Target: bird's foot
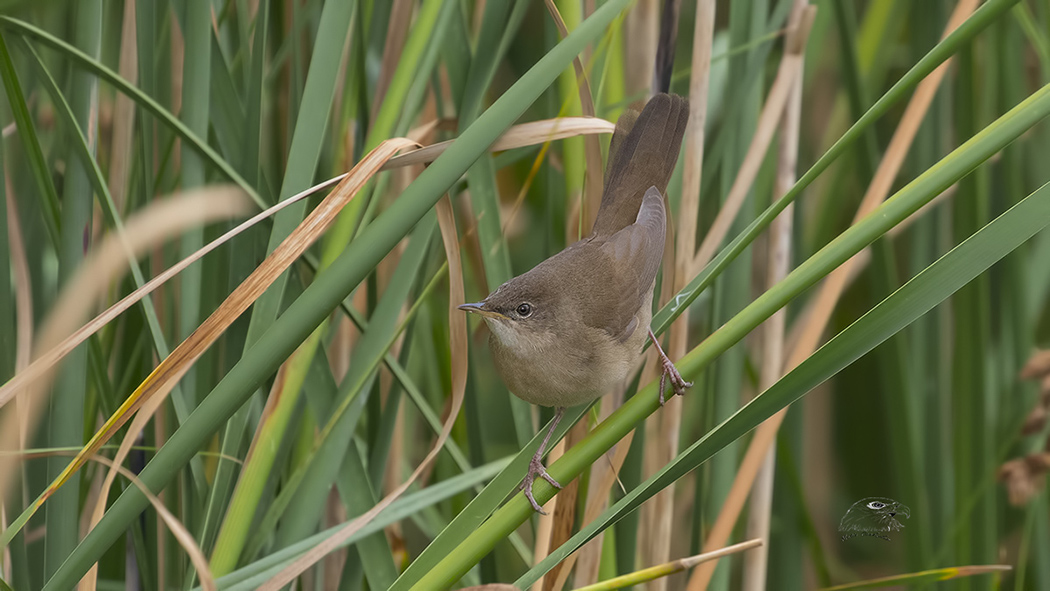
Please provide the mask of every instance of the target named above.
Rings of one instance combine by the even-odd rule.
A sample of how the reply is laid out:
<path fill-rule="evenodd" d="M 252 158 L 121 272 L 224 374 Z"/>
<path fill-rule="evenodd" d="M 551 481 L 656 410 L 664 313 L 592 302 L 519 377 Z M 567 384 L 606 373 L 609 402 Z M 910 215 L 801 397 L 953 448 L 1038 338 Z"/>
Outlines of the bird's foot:
<path fill-rule="evenodd" d="M 537 476 L 542 478 L 556 488 L 561 489 L 562 485 L 552 478 L 543 465 L 541 456 L 537 453 L 531 460 L 527 474 L 522 482 L 519 486 L 519 490 L 522 490 L 534 510 L 539 513 L 545 515 L 547 514 L 535 499 L 532 492 L 533 484 Z"/>
<path fill-rule="evenodd" d="M 676 395 L 682 396 L 685 392 L 694 383 L 685 381 L 674 364 L 662 349 L 651 328 L 649 331 L 651 341 L 652 341 L 658 353 L 662 368 L 662 372 L 659 387 L 659 400 L 661 407 L 666 403 L 664 395 L 666 382 L 670 381 L 673 390 Z"/>
<path fill-rule="evenodd" d="M 685 392 L 694 383 L 685 381 L 672 361 L 665 355 L 661 351 L 661 357 L 662 371 L 660 383 L 660 393 L 659 400 L 662 407 L 665 403 L 665 399 L 664 395 L 666 382 L 670 381 L 673 392 L 677 395 L 682 396 Z"/>

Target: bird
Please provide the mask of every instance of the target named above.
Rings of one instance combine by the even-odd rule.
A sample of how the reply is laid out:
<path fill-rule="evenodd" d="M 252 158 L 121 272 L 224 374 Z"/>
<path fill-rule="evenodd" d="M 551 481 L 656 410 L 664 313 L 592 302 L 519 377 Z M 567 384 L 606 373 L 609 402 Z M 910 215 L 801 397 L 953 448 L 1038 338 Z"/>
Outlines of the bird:
<path fill-rule="evenodd" d="M 892 499 L 883 497 L 867 497 L 855 502 L 841 519 L 838 531 L 841 535 L 842 541 L 858 536 L 870 536 L 890 541 L 889 537 L 883 534 L 893 531 L 898 531 L 905 526 L 895 518 L 898 514 L 910 519 L 910 508 Z"/>
<path fill-rule="evenodd" d="M 531 487 L 538 476 L 560 490 L 561 484 L 551 477 L 542 463 L 543 454 L 566 408 L 592 401 L 622 384 L 641 354 L 647 338 L 656 346 L 661 362 L 660 403 L 664 404 L 665 379 L 670 381 L 673 392 L 681 396 L 692 384 L 685 381 L 660 346 L 651 328 L 653 290 L 664 250 L 667 214 L 663 195 L 675 166 L 688 120 L 688 100 L 678 96 L 662 93 L 652 97 L 641 112 L 628 109 L 617 121 L 610 147 L 601 200 L 591 234 L 499 286 L 480 302 L 464 304 L 458 308 L 482 316 L 490 331 L 489 343 L 495 368 L 511 392 L 528 403 L 555 408 L 555 415 L 520 487 L 535 511 L 545 513 L 534 497 Z"/>

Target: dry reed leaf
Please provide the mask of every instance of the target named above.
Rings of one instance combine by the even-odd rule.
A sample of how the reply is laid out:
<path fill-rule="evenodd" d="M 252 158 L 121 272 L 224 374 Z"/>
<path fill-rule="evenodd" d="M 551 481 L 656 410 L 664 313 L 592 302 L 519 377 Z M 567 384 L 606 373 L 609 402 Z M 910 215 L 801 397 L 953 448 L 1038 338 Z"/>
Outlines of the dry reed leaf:
<path fill-rule="evenodd" d="M 424 138 L 431 138 L 442 123 L 442 119 L 438 118 L 433 118 L 428 121 L 413 128 L 408 132 L 407 137 L 414 141 L 422 144 Z M 433 99 L 429 98 L 425 106 L 429 111 L 433 108 L 429 106 Z M 406 153 L 396 157 L 392 160 L 420 151 L 415 149 L 415 151 Z M 426 147 L 421 149 L 427 149 Z"/>
<path fill-rule="evenodd" d="M 920 126 L 952 61 L 948 59 L 926 77 L 918 86 L 907 106 L 882 159 L 854 217 L 854 225 L 875 210 L 887 197 Z M 798 365 L 816 349 L 838 300 L 845 288 L 852 269 L 861 260 L 858 254 L 832 272 L 821 286 L 820 291 L 814 300 L 814 316 L 808 320 L 789 361 L 789 369 Z M 952 14 L 942 38 L 964 22 L 976 8 L 978 0 L 961 0 Z"/>
<path fill-rule="evenodd" d="M 715 15 L 715 0 L 698 0 L 694 26 L 694 38 L 689 97 L 689 117 L 686 135 L 683 162 L 682 196 L 678 214 L 679 225 L 676 241 L 675 294 L 688 285 L 692 253 L 696 238 L 696 229 L 699 213 L 699 199 L 701 187 L 706 118 Z M 688 309 L 672 324 L 671 355 L 684 355 L 684 338 L 685 330 L 681 331 L 684 337 L 675 338 L 675 324 L 683 328 L 687 325 Z"/>
<path fill-rule="evenodd" d="M 673 267 L 665 266 L 664 285 L 660 291 L 666 299 L 685 288 L 691 278 L 692 262 L 696 241 L 702 173 L 706 117 L 715 15 L 715 0 L 700 0 L 696 9 L 689 95 L 689 121 L 684 140 L 683 183 L 675 242 Z M 671 556 L 671 539 L 674 520 L 674 487 L 668 487 L 640 509 L 647 525 L 639 539 L 643 545 L 643 555 L 649 563 L 664 562 Z M 646 420 L 649 431 L 664 434 L 660 437 L 649 437 L 645 442 L 645 474 L 652 474 L 678 454 L 683 403 L 679 397 L 670 397 L 662 411 Z M 687 307 L 670 326 L 666 351 L 672 360 L 681 358 L 688 351 L 689 311 Z M 592 555 L 589 582 L 596 582 L 601 548 L 599 543 L 588 550 Z M 658 365 L 649 365 L 654 370 Z M 607 480 L 610 487 L 613 480 Z"/>
<path fill-rule="evenodd" d="M 84 464 L 86 456 L 97 452 L 134 413 L 149 402 L 153 411 L 193 363 L 262 292 L 325 231 L 341 208 L 378 169 L 380 165 L 401 147 L 414 144 L 408 140 L 396 139 L 386 141 L 370 153 L 275 250 L 194 332 L 169 355 L 125 401 L 66 468 L 48 487 L 27 511 L 31 515 L 77 470 Z M 115 459 L 117 465 L 121 465 L 138 433 L 146 423 L 138 420 L 125 437 Z M 110 470 L 100 498 L 105 500 L 108 490 L 117 472 Z M 194 212 L 205 206 L 189 207 Z"/>
<path fill-rule="evenodd" d="M 206 558 L 190 532 L 166 507 L 164 503 L 141 482 L 134 473 L 102 456 L 94 455 L 88 459 L 101 463 L 112 470 L 116 470 L 130 481 L 144 494 L 187 555 L 197 574 L 201 588 L 205 591 L 216 591 L 217 587 Z M 96 590 L 97 574 L 97 563 L 85 575 L 78 586 L 79 591 L 92 591 Z"/>
<path fill-rule="evenodd" d="M 991 565 L 970 565 L 925 571 L 912 574 L 928 574 L 939 571 L 943 573 L 950 570 L 955 572 L 945 573 L 939 581 L 999 572 L 1008 572 L 1014 569 L 1012 565 L 993 564 Z M 863 582 L 863 586 L 853 583 L 821 588 L 817 591 L 843 591 L 857 589 L 867 589 L 879 587 L 885 587 L 899 589 L 903 586 L 891 584 L 901 582 L 901 578 L 908 575 L 894 575 L 892 576 L 869 579 Z M 993 588 L 1002 588 L 997 583 Z M 911 584 L 908 588 L 915 588 Z"/>
<path fill-rule="evenodd" d="M 564 488 L 555 495 L 559 498 L 552 516 L 552 527 L 549 536 L 548 553 L 550 548 L 557 548 L 569 540 L 572 534 L 576 519 L 577 498 L 579 493 L 579 478 L 574 478 L 571 482 L 564 484 Z M 545 581 L 544 588 L 548 591 L 563 589 L 575 561 L 575 553 L 571 559 L 567 558 L 553 568 L 543 577 Z M 588 432 L 588 424 L 585 416 L 583 420 L 576 423 L 569 431 L 563 442 L 563 450 L 572 448 L 580 441 L 585 438 Z M 542 558 L 536 554 L 533 562 L 538 563 Z"/>
<path fill-rule="evenodd" d="M 649 477 L 666 464 L 663 450 L 670 449 L 673 444 L 666 440 L 666 435 L 662 431 L 662 415 L 677 409 L 680 413 L 681 405 L 677 396 L 671 396 L 665 403 L 659 414 L 655 413 L 646 418 L 646 438 L 642 443 L 642 474 L 645 479 Z M 640 515 L 639 524 L 646 524 L 640 528 L 637 544 L 640 561 L 647 563 L 657 562 L 660 555 L 658 537 L 664 534 L 669 526 L 665 523 L 659 523 L 663 518 L 657 508 L 670 501 L 662 490 L 639 508 Z M 661 366 L 655 347 L 649 347 L 643 354 L 644 364 L 642 368 L 639 384 L 649 384 L 661 377 Z M 662 293 L 669 293 L 665 282 L 661 287 Z"/>
<path fill-rule="evenodd" d="M 914 213 L 886 232 L 886 237 L 892 239 L 896 238 L 909 228 L 912 224 L 931 212 L 936 207 L 954 196 L 958 186 L 954 184 L 921 207 Z M 816 299 L 809 299 L 804 304 L 803 308 L 796 317 L 788 334 L 785 348 L 794 350 L 802 335 L 805 331 L 813 315 L 813 311 L 817 303 Z M 851 265 L 846 281 L 847 286 L 852 284 L 861 273 L 870 261 L 870 249 L 864 249 L 856 254 L 851 261 Z M 989 159 L 989 164 L 1002 154 L 997 154 Z"/>
<path fill-rule="evenodd" d="M 689 569 L 699 564 L 758 547 L 764 546 L 762 540 L 757 539 L 750 540 L 701 554 L 675 560 L 606 580 L 596 584 L 579 587 L 574 591 L 604 591 L 610 589 L 618 589 L 637 584 L 637 577 L 644 574 L 648 583 L 647 588 L 659 581 L 666 581 L 667 576 Z"/>
<path fill-rule="evenodd" d="M 586 205 L 584 213 L 584 227 L 592 227 L 599 208 L 603 186 L 601 151 L 597 138 L 593 135 L 586 135 L 584 139 L 586 169 L 585 172 L 584 197 L 583 201 Z M 580 56 L 576 55 L 573 59 L 573 64 L 582 113 L 585 117 L 594 117 L 596 114 L 592 94 Z M 545 0 L 546 6 L 562 38 L 566 37 L 569 32 L 565 23 L 558 9 L 553 0 Z"/>
<path fill-rule="evenodd" d="M 425 458 L 404 483 L 385 497 L 369 511 L 354 519 L 334 534 L 297 559 L 261 586 L 259 591 L 278 591 L 338 547 L 348 538 L 367 524 L 399 497 L 425 472 L 441 450 L 449 435 L 462 406 L 466 384 L 468 335 L 465 315 L 456 308 L 465 301 L 458 237 L 455 228 L 455 220 L 450 200 L 447 195 L 436 204 L 438 219 L 448 263 L 450 344 L 451 358 L 451 406 L 440 435 Z"/>
<path fill-rule="evenodd" d="M 109 439 L 138 410 L 133 422 L 123 439 L 114 460 L 117 465 L 122 465 L 134 442 L 174 386 L 192 365 L 261 294 L 328 229 L 342 210 L 387 160 L 400 150 L 416 144 L 404 138 L 394 138 L 383 142 L 361 160 L 332 191 L 223 302 L 191 335 L 172 351 L 128 398 L 42 496 L 43 499 L 64 482 L 65 478 L 79 467 L 80 454 L 92 453 Z M 101 520 L 108 494 L 117 473 L 111 469 L 105 479 L 99 499 L 92 516 L 92 528 Z"/>
<path fill-rule="evenodd" d="M 99 463 L 112 469 L 116 469 L 134 485 L 142 491 L 188 556 L 201 582 L 202 589 L 206 591 L 213 591 L 217 589 L 214 578 L 211 572 L 206 558 L 190 532 L 167 508 L 163 502 L 146 487 L 133 472 L 121 466 L 116 465 L 110 460 L 104 456 L 93 454 L 86 459 Z M 79 591 L 95 591 L 98 565 L 94 565 L 84 576 L 78 585 Z M 48 452 L 44 453 L 20 454 L 24 460 L 30 457 L 45 457 L 63 455 L 69 455 L 69 452 Z"/>
<path fill-rule="evenodd" d="M 0 387 L 0 407 L 7 403 L 15 391 L 25 387 L 40 376 L 105 325 L 189 266 L 213 251 L 234 237 L 287 207 L 313 194 L 346 178 L 349 172 L 325 181 L 284 200 L 269 208 L 253 216 L 155 277 L 133 292 L 129 294 L 87 323 L 60 343 L 36 358 L 33 362 Z"/>
<path fill-rule="evenodd" d="M 951 61 L 950 58 L 919 83 L 909 103 L 858 212 L 854 222 L 860 219 L 884 200 L 900 165 L 900 160 L 906 154 L 913 138 Z M 711 530 L 703 548 L 722 543 L 728 538 L 754 481 L 766 452 L 770 448 L 786 412 L 787 407 L 768 419 L 757 428 L 742 461 L 724 505 Z M 818 303 L 806 319 L 807 323 L 792 351 L 784 371 L 789 371 L 802 362 L 814 351 L 834 307 L 857 258 L 854 257 L 835 270 L 821 286 L 821 291 L 815 299 Z M 942 38 L 963 23 L 976 7 L 976 0 L 960 0 L 950 17 Z M 698 568 L 689 579 L 688 591 L 704 590 L 715 568 L 713 564 Z M 888 175 L 888 181 L 879 179 Z"/>
<path fill-rule="evenodd" d="M 584 513 L 581 523 L 586 524 L 594 520 L 604 509 L 608 499 L 608 494 L 614 484 L 618 482 L 618 472 L 623 463 L 635 432 L 632 430 L 618 442 L 604 455 L 605 461 L 596 462 L 592 467 Z M 563 560 L 559 567 L 566 576 L 559 575 L 554 569 L 547 575 L 555 574 L 561 583 L 555 582 L 555 589 L 563 588 L 568 573 L 576 566 L 574 584 L 583 584 L 597 580 L 597 565 L 588 563 L 588 554 L 596 550 L 600 554 L 602 535 L 599 534 L 577 551 L 572 553 Z M 601 409 L 598 424 L 608 417 L 622 402 L 622 390 L 600 398 Z M 543 553 L 535 552 L 533 561 L 537 563 L 550 552 L 545 544 Z M 536 591 L 543 591 L 541 584 L 546 577 L 541 577 L 532 588 Z M 594 570 L 594 575 L 585 574 L 585 578 L 581 579 L 581 569 L 586 569 L 586 574 Z M 548 464 L 555 462 L 556 456 L 552 452 Z M 549 528 L 543 535 L 550 539 Z M 560 493 L 552 499 L 552 502 L 564 494 Z M 559 441 L 559 448 L 566 441 Z M 637 367 L 631 374 L 637 372 Z M 572 503 L 576 503 L 575 496 Z M 560 450 L 558 456 L 564 451 Z"/>
<path fill-rule="evenodd" d="M 642 545 L 642 560 L 648 563 L 666 562 L 670 556 L 670 547 L 673 525 L 675 483 L 671 483 L 640 508 L 640 522 L 644 524 L 639 541 Z M 678 396 L 671 396 L 665 403 L 660 413 L 655 413 L 646 418 L 647 432 L 656 434 L 647 437 L 644 443 L 643 464 L 643 474 L 652 475 L 673 458 L 677 453 L 680 425 L 680 417 L 683 411 L 683 399 Z M 675 274 L 674 229 L 669 199 L 664 195 L 666 224 L 665 243 L 661 266 L 671 272 L 665 272 L 660 280 L 660 307 L 667 304 L 674 291 Z M 652 346 L 647 354 L 653 361 L 649 361 L 641 383 L 647 383 L 657 376 L 662 376 L 661 364 L 655 360 L 656 348 Z M 650 584 L 651 591 L 665 591 L 665 580 L 661 579 Z"/>
<path fill-rule="evenodd" d="M 52 349 L 77 325 L 108 287 L 126 272 L 129 253 L 133 258 L 190 228 L 241 214 L 250 205 L 241 190 L 221 189 L 202 189 L 181 196 L 152 203 L 129 219 L 123 234 L 111 234 L 91 253 L 65 287 L 42 325 L 36 349 L 44 351 Z M 46 405 L 48 388 L 53 372 L 46 368 L 31 381 L 23 381 L 15 388 L 4 387 L 0 400 L 0 407 L 21 391 L 27 403 L 26 416 L 21 419 L 16 412 L 7 414 L 0 425 L 0 450 L 15 449 L 14 437 L 19 432 L 17 421 L 28 431 Z M 15 460 L 9 457 L 0 456 L 0 482 L 9 484 Z M 49 489 L 31 507 L 34 512 L 53 491 Z M 10 380 L 14 383 L 25 371 Z"/>
<path fill-rule="evenodd" d="M 15 392 L 37 379 L 69 353 L 108 323 L 198 260 L 223 245 L 235 236 L 257 224 L 262 220 L 313 194 L 342 180 L 347 174 L 341 174 L 290 197 L 264 211 L 259 212 L 236 227 L 210 242 L 202 248 L 146 282 L 144 286 L 132 292 L 81 327 L 47 352 L 39 356 L 21 372 L 0 387 L 0 406 L 6 404 Z"/>
<path fill-rule="evenodd" d="M 33 335 L 33 302 L 31 286 L 32 280 L 28 265 L 24 241 L 10 174 L 4 174 L 5 181 L 9 248 L 15 293 L 16 335 L 15 372 L 23 372 L 29 364 L 31 358 Z M 18 436 L 20 450 L 27 448 L 29 418 L 27 405 L 23 395 L 17 396 L 15 413 L 18 418 L 19 431 Z M 0 484 L 0 494 L 6 492 Z"/>
<path fill-rule="evenodd" d="M 683 559 L 679 561 L 684 568 L 690 568 L 698 564 L 750 549 L 763 546 L 763 541 L 760 539 L 752 539 L 747 541 Z"/>
<path fill-rule="evenodd" d="M 179 234 L 191 224 L 204 224 L 242 214 L 246 208 L 241 190 L 231 187 L 213 187 L 185 193 L 179 197 L 156 201 L 136 214 L 137 225 L 133 229 L 129 223 L 124 232 L 128 245 L 122 244 L 118 234 L 111 235 L 92 255 L 91 264 L 105 266 L 93 269 L 92 273 L 80 272 L 69 285 L 80 292 L 67 288 L 55 306 L 55 312 L 65 312 L 59 320 L 68 321 L 72 318 L 81 317 L 94 302 L 94 298 L 85 294 L 101 293 L 108 285 L 95 286 L 101 277 L 117 277 L 129 256 L 137 257 L 149 247 Z M 102 314 L 46 352 L 36 351 L 32 363 L 0 387 L 0 408 L 8 403 L 17 391 L 28 386 L 48 371 L 59 361 L 115 316 L 132 305 L 148 292 L 147 287 L 157 287 L 159 283 L 156 279 L 109 309 L 120 309 L 112 314 Z M 39 349 L 43 349 L 46 343 L 60 337 L 55 333 L 48 335 L 43 331 Z M 125 303 L 138 293 L 137 298 Z"/>
<path fill-rule="evenodd" d="M 644 97 L 650 95 L 654 74 L 659 40 L 660 0 L 637 0 L 629 10 L 628 14 L 623 20 L 624 62 L 626 92 L 628 96 Z"/>
<path fill-rule="evenodd" d="M 797 167 L 802 101 L 802 72 L 790 91 L 781 125 L 774 199 L 780 199 L 793 187 L 797 179 Z M 769 540 L 773 494 L 775 455 L 770 448 L 763 456 L 755 482 L 752 486 L 745 537 Z M 770 289 L 786 277 L 790 267 L 794 204 L 789 204 L 770 224 L 766 263 L 766 289 Z M 786 309 L 782 308 L 776 312 L 762 325 L 760 334 L 762 350 L 759 389 L 763 390 L 773 385 L 783 376 Z M 743 556 L 744 566 L 741 591 L 763 591 L 767 588 L 768 547 L 764 546 Z M 806 13 L 808 0 L 796 0 L 791 16 L 787 44 L 802 52 L 803 46 L 798 44 L 797 21 Z"/>
<path fill-rule="evenodd" d="M 703 546 L 705 550 L 721 546 L 727 541 L 760 471 L 764 470 L 768 476 L 762 488 L 756 488 L 754 500 L 762 505 L 755 512 L 756 524 L 749 524 L 749 534 L 754 535 L 753 529 L 768 531 L 768 512 L 771 499 L 772 460 L 767 447 L 756 446 L 752 441 L 734 479 L 734 483 Z M 786 88 L 784 111 L 784 118 L 798 117 L 803 52 L 817 8 L 802 0 L 797 0 L 789 17 L 789 28 L 785 61 L 791 58 L 798 58 L 796 77 Z M 794 182 L 794 162 L 797 158 L 798 120 L 785 122 L 785 135 L 792 135 L 795 143 L 787 148 L 788 154 L 781 154 L 777 182 L 778 191 L 786 192 Z M 761 376 L 763 384 L 775 382 L 783 372 L 781 361 L 784 329 L 783 315 L 772 321 L 772 332 L 779 332 L 779 337 L 766 352 L 778 357 L 775 365 L 765 364 Z M 688 582 L 688 590 L 706 589 L 718 562 L 712 562 L 695 569 Z M 751 561 L 751 565 L 762 572 L 761 577 L 751 573 L 746 579 L 750 589 L 764 585 L 766 556 L 765 552 Z M 771 241 L 790 244 L 790 231 L 785 235 L 784 228 L 780 227 Z M 771 258 L 783 257 L 781 269 L 786 275 L 787 253 L 774 253 Z M 701 266 L 707 263 L 718 244 L 714 243 L 707 252 L 706 260 L 697 258 Z M 789 224 L 790 211 L 784 211 L 777 218 Z M 792 115 L 787 112 L 788 98 L 796 103 Z M 746 482 L 748 486 L 737 488 L 738 482 Z"/>
<path fill-rule="evenodd" d="M 530 146 L 581 135 L 612 133 L 615 127 L 614 123 L 595 117 L 562 117 L 519 124 L 510 128 L 491 145 L 489 152 L 495 152 Z M 411 151 L 391 159 L 381 170 L 387 170 L 399 167 L 432 162 L 456 140 L 449 140 Z"/>
<path fill-rule="evenodd" d="M 533 554 L 533 564 L 537 564 L 550 553 L 552 534 L 554 527 L 554 515 L 559 505 L 559 497 L 557 493 L 542 506 L 545 513 L 538 515 L 534 537 Z M 566 444 L 564 437 L 557 443 L 547 456 L 549 466 L 564 454 Z M 543 591 L 545 580 L 550 572 L 536 580 L 530 588 L 530 591 Z"/>
<path fill-rule="evenodd" d="M 776 77 L 761 111 L 756 129 L 743 161 L 724 203 L 693 260 L 690 275 L 696 275 L 709 262 L 719 248 L 753 184 L 785 108 L 791 89 L 801 73 L 805 55 L 802 51 L 786 52 L 778 68 Z M 815 10 L 802 18 L 798 25 L 796 43 L 804 46 L 815 15 Z"/>
<path fill-rule="evenodd" d="M 969 576 L 977 574 L 982 574 L 994 572 L 1007 572 L 1013 569 L 1013 565 L 972 565 L 957 567 L 957 572 L 959 576 Z"/>
<path fill-rule="evenodd" d="M 592 466 L 591 478 L 582 523 L 587 525 L 595 520 L 606 508 L 612 487 L 618 482 L 618 474 L 623 465 L 636 432 L 632 430 L 613 446 L 613 454 L 607 454 L 608 461 Z M 599 569 L 604 535 L 598 535 L 570 557 L 577 561 L 575 584 L 587 584 L 597 582 L 599 575 Z"/>

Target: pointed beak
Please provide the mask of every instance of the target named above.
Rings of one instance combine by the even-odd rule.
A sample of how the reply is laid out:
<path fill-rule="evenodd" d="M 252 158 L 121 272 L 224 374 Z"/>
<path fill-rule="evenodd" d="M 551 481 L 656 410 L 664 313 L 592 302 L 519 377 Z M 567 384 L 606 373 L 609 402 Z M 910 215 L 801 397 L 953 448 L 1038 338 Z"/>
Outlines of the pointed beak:
<path fill-rule="evenodd" d="M 484 302 L 480 302 L 478 303 L 466 303 L 458 306 L 458 309 L 471 313 L 475 313 L 485 317 L 500 319 L 506 318 L 505 316 L 489 309 L 485 308 Z"/>

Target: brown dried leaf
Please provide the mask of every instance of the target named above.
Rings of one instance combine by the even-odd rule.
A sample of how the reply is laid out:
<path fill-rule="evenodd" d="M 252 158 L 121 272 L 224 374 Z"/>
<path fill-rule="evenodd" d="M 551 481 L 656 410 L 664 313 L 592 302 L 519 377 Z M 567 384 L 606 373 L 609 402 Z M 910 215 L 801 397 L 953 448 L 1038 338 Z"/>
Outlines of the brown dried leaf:
<path fill-rule="evenodd" d="M 488 151 L 494 152 L 541 144 L 556 140 L 583 135 L 612 133 L 615 127 L 613 123 L 597 117 L 563 117 L 537 121 L 516 125 L 510 128 L 492 144 Z M 381 170 L 385 170 L 415 164 L 432 162 L 456 140 L 448 140 L 405 153 L 390 160 Z"/>
<path fill-rule="evenodd" d="M 1042 404 L 1038 404 L 1032 408 L 1025 420 L 1021 431 L 1022 435 L 1031 435 L 1040 432 L 1046 424 L 1048 415 L 1048 411 Z"/>
<path fill-rule="evenodd" d="M 937 89 L 949 67 L 950 59 L 920 82 L 905 111 L 907 115 L 898 127 L 891 141 L 891 146 L 883 160 L 855 218 L 859 220 L 868 211 L 878 206 L 887 197 L 880 179 L 894 177 L 899 164 L 896 159 L 906 153 Z M 787 409 L 783 409 L 758 427 L 745 455 L 745 459 L 728 495 L 726 506 L 720 512 L 703 548 L 709 549 L 726 541 L 741 510 L 758 470 L 759 463 L 774 440 Z M 805 317 L 801 335 L 797 338 L 787 361 L 786 371 L 794 368 L 815 351 L 826 326 L 828 318 L 859 259 L 854 257 L 835 270 L 824 283 L 815 299 L 812 312 Z M 964 22 L 976 7 L 976 0 L 960 0 L 950 17 L 943 36 L 947 35 Z M 699 566 L 692 574 L 687 587 L 688 591 L 701 591 L 706 589 L 716 563 Z M 700 257 L 698 252 L 696 271 L 711 258 Z M 814 7 L 808 5 L 806 19 L 812 20 Z M 792 40 L 789 45 L 797 49 L 801 44 Z M 749 464 L 747 472 L 743 469 L 745 463 Z"/>
<path fill-rule="evenodd" d="M 141 409 L 124 438 L 114 459 L 117 465 L 122 464 L 136 439 L 173 387 L 192 365 L 257 298 L 334 223 L 340 212 L 360 190 L 369 179 L 378 173 L 380 166 L 400 150 L 417 144 L 403 138 L 394 138 L 383 142 L 361 160 L 343 180 L 227 298 L 212 314 L 155 369 L 91 440 L 81 453 L 90 450 L 92 454 L 120 428 L 135 411 Z M 93 526 L 101 520 L 109 490 L 116 476 L 116 470 L 110 470 L 103 484 L 102 491 L 92 519 Z M 77 456 L 56 482 L 58 486 L 77 468 Z M 57 487 L 53 483 L 48 492 Z"/>
<path fill-rule="evenodd" d="M 462 405 L 467 377 L 467 346 L 468 336 L 465 316 L 456 307 L 465 301 L 458 238 L 455 228 L 454 216 L 449 198 L 446 196 L 437 203 L 438 220 L 448 261 L 450 290 L 449 309 L 451 360 L 451 407 L 440 434 L 432 449 L 408 479 L 367 512 L 351 521 L 338 531 L 287 566 L 260 587 L 260 591 L 278 591 L 338 547 L 348 538 L 372 520 L 411 486 L 428 468 L 443 446 L 450 433 Z"/>
<path fill-rule="evenodd" d="M 584 227 L 592 227 L 596 217 L 601 198 L 603 181 L 602 174 L 601 149 L 597 138 L 592 135 L 587 135 L 584 140 L 585 160 L 586 164 L 584 189 L 585 217 Z M 596 114 L 592 94 L 585 69 L 579 55 L 573 58 L 573 63 L 582 115 L 593 118 Z M 553 0 L 546 0 L 545 4 L 555 24 L 563 38 L 568 35 L 569 31 L 558 9 Z"/>
<path fill-rule="evenodd" d="M 1041 350 L 1035 352 L 1028 360 L 1025 364 L 1020 373 L 1020 378 L 1024 380 L 1036 379 L 1045 376 L 1050 377 L 1050 350 Z"/>
<path fill-rule="evenodd" d="M 167 526 L 186 554 L 197 573 L 203 591 L 215 591 L 217 587 L 207 560 L 193 536 L 185 526 L 169 511 L 165 505 L 134 473 L 103 456 L 97 455 L 91 455 L 88 460 L 98 462 L 121 474 L 140 490 L 153 506 L 157 513 Z M 82 578 L 77 588 L 81 591 L 95 591 L 97 578 L 97 563 Z"/>
<path fill-rule="evenodd" d="M 579 478 L 575 478 L 570 483 L 564 484 L 564 488 L 557 494 L 557 500 L 552 518 L 552 526 L 549 540 L 548 548 L 557 548 L 569 540 L 573 532 L 576 519 L 576 510 L 579 491 Z M 543 578 L 544 583 L 543 588 L 547 591 L 551 591 L 563 588 L 570 574 L 576 559 L 575 552 L 553 568 Z M 588 432 L 587 420 L 581 420 L 570 429 L 564 441 L 564 449 L 569 449 L 587 436 Z"/>
<path fill-rule="evenodd" d="M 129 252 L 134 258 L 190 228 L 242 214 L 250 204 L 240 190 L 210 188 L 196 191 L 174 198 L 155 201 L 127 221 L 123 234 L 111 234 L 90 254 L 64 289 L 42 325 L 36 347 L 37 353 L 55 348 L 82 320 L 89 310 L 112 283 L 126 272 Z M 0 426 L 0 450 L 15 449 L 18 421 L 28 432 L 47 403 L 48 386 L 53 372 L 48 367 L 24 380 L 22 371 L 0 390 L 0 407 L 18 394 L 26 399 L 25 417 L 19 417 L 19 413 L 8 413 Z M 7 484 L 16 459 L 0 455 L 0 481 Z M 42 497 L 35 505 L 34 510 L 44 501 Z"/>
<path fill-rule="evenodd" d="M 37 356 L 30 365 L 20 372 L 0 388 L 0 406 L 4 405 L 15 392 L 38 378 L 69 353 L 108 323 L 186 268 L 234 237 L 287 207 L 305 198 L 346 178 L 349 172 L 325 181 L 284 200 L 253 216 L 155 277 L 142 286 L 113 305 L 46 352 Z"/>
<path fill-rule="evenodd" d="M 1028 503 L 1042 488 L 1047 472 L 1050 468 L 1050 452 L 1033 454 L 1005 462 L 1000 468 L 997 474 L 997 479 L 1004 482 L 1009 502 L 1015 506 L 1022 506 Z"/>
<path fill-rule="evenodd" d="M 33 344 L 33 312 L 32 283 L 15 195 L 10 174 L 5 174 L 4 179 L 6 194 L 7 217 L 10 260 L 14 282 L 16 310 L 16 333 L 15 372 L 22 372 L 29 365 Z M 16 401 L 19 430 L 18 437 L 20 450 L 27 447 L 29 424 L 28 407 L 22 395 Z M 5 491 L 0 485 L 0 495 Z"/>

